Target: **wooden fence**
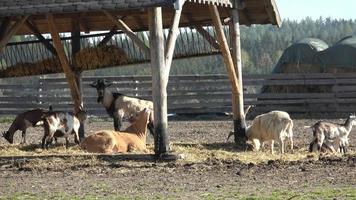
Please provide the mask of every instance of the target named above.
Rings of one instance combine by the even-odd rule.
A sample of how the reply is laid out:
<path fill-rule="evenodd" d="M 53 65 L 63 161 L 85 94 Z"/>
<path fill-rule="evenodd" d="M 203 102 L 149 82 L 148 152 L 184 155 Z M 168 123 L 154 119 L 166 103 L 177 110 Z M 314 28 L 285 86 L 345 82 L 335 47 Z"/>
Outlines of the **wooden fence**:
<path fill-rule="evenodd" d="M 243 77 L 245 105 L 256 105 L 254 112 L 264 112 L 276 109 L 283 110 L 297 114 L 334 113 L 344 113 L 355 112 L 356 108 L 356 74 L 322 74 L 299 74 L 249 75 Z M 190 75 L 188 76 L 171 76 L 169 80 L 168 89 L 168 105 L 169 113 L 186 114 L 211 113 L 220 113 L 231 112 L 231 90 L 230 83 L 226 75 Z M 47 108 L 52 104 L 55 110 L 61 110 L 72 111 L 72 104 L 67 83 L 64 78 L 40 78 L 38 82 L 30 85 L 26 84 L 0 84 L 0 115 L 13 115 L 34 108 Z M 151 99 L 151 76 L 117 76 L 113 77 L 101 77 L 114 82 L 111 88 L 112 91 L 116 90 L 121 93 L 146 99 Z M 106 116 L 106 112 L 102 106 L 96 102 L 97 97 L 96 90 L 88 84 L 100 77 L 82 77 L 83 81 L 84 104 L 86 111 L 91 115 Z M 297 85 L 301 87 L 315 86 L 319 85 L 323 86 L 330 87 L 330 91 L 326 92 L 300 93 L 261 93 L 261 88 L 266 85 L 273 86 L 288 86 Z"/>

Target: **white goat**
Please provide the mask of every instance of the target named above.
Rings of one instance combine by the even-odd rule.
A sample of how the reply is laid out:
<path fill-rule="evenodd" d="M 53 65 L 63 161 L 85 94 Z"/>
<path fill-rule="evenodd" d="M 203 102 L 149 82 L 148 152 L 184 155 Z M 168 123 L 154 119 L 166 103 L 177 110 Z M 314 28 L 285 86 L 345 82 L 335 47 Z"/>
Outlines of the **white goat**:
<path fill-rule="evenodd" d="M 124 117 L 128 118 L 129 116 L 134 115 L 139 112 L 146 108 L 152 110 L 153 110 L 153 105 L 152 101 L 145 100 L 126 96 L 120 93 L 113 93 L 107 88 L 113 84 L 108 82 L 104 79 L 100 79 L 90 84 L 93 87 L 97 89 L 98 97 L 97 102 L 102 103 L 110 117 L 113 117 L 114 121 L 114 127 L 115 131 L 119 131 L 122 125 L 122 121 Z M 148 127 L 152 135 L 154 133 L 153 120 L 153 112 L 150 113 Z"/>
<path fill-rule="evenodd" d="M 271 141 L 271 151 L 273 155 L 274 141 L 277 140 L 280 146 L 280 153 L 284 153 L 285 144 L 284 143 L 285 138 L 289 138 L 291 145 L 291 149 L 293 149 L 293 131 L 292 133 L 293 126 L 293 122 L 290 117 L 288 113 L 281 111 L 271 111 L 271 112 L 263 114 L 256 116 L 251 125 L 247 127 L 246 131 L 246 135 L 247 139 L 253 143 L 254 150 L 259 151 L 261 144 L 263 145 L 266 141 Z"/>
<path fill-rule="evenodd" d="M 325 146 L 331 150 L 332 152 L 336 152 L 335 147 L 334 149 L 335 145 L 340 152 L 341 153 L 346 153 L 349 142 L 348 141 L 348 137 L 352 129 L 352 126 L 355 125 L 356 119 L 355 115 L 350 115 L 347 119 L 344 124 L 340 124 L 328 122 L 319 121 L 309 128 L 312 128 L 313 132 L 313 140 L 309 148 L 310 151 L 314 151 L 316 149 L 320 151 L 323 146 Z"/>
<path fill-rule="evenodd" d="M 66 146 L 67 148 L 69 144 L 69 140 L 68 138 L 70 134 L 74 134 L 74 140 L 76 144 L 79 144 L 79 138 L 78 131 L 80 126 L 80 122 L 85 120 L 86 116 L 86 114 L 82 111 L 77 114 L 77 116 L 71 113 L 58 111 L 52 111 L 54 112 L 50 112 L 43 118 L 44 126 L 44 135 L 42 141 L 42 148 L 48 148 L 49 144 L 52 143 L 53 137 L 57 137 L 61 136 L 65 137 L 66 141 Z M 63 134 L 64 135 L 58 135 L 59 132 Z"/>

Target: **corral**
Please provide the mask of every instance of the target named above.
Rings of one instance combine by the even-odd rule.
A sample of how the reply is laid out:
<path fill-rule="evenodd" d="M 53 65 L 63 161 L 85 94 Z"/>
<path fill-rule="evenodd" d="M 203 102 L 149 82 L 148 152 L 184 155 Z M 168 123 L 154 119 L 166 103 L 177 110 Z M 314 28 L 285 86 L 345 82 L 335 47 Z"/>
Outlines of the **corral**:
<path fill-rule="evenodd" d="M 1 138 L 0 153 L 0 198 L 21 199 L 47 199 L 90 198 L 124 199 L 128 198 L 151 199 L 183 198 L 202 199 L 258 197 L 301 199 L 315 195 L 321 198 L 339 197 L 344 198 L 355 198 L 355 145 L 351 142 L 350 152 L 343 156 L 320 155 L 308 153 L 307 149 L 312 134 L 303 126 L 312 124 L 315 120 L 295 120 L 295 150 L 273 155 L 269 152 L 252 152 L 244 142 L 245 123 L 240 37 L 239 25 L 266 24 L 281 25 L 279 14 L 274 0 L 237 0 L 179 1 L 151 0 L 133 1 L 60 0 L 54 1 L 2 1 L 0 8 L 0 46 L 1 64 L 0 77 L 4 78 L 64 72 L 67 82 L 62 82 L 60 90 L 71 94 L 66 96 L 57 96 L 45 87 L 57 88 L 44 80 L 36 90 L 39 94 L 28 102 L 22 95 L 19 102 L 13 103 L 20 93 L 32 93 L 25 85 L 14 97 L 2 97 L 6 102 L 1 104 L 3 114 L 13 104 L 15 108 L 46 107 L 53 101 L 56 109 L 69 109 L 74 104 L 74 115 L 80 112 L 84 102 L 89 114 L 97 114 L 93 101 L 94 97 L 89 95 L 92 101 L 86 104 L 85 97 L 92 92 L 85 91 L 87 82 L 82 76 L 82 71 L 128 64 L 151 62 L 151 76 L 143 85 L 149 89 L 137 89 L 135 96 L 147 96 L 153 100 L 155 133 L 148 146 L 152 154 L 88 154 L 74 145 L 66 149 L 60 144 L 44 150 L 37 145 L 43 132 L 42 127 L 29 130 L 28 145 L 8 145 Z M 197 116 L 198 111 L 211 106 L 211 102 L 197 102 L 195 98 L 187 99 L 184 89 L 175 99 L 185 100 L 186 110 L 199 110 L 186 118 L 179 116 L 168 123 L 168 109 L 183 110 L 178 103 L 169 106 L 167 86 L 172 59 L 215 54 L 221 52 L 228 76 L 214 75 L 208 86 L 222 78 L 225 86 L 222 101 L 225 110 L 215 109 L 222 113 L 229 112 L 229 116 Z M 313 104 L 323 99 L 336 106 L 336 110 L 344 114 L 349 108 L 349 102 L 354 100 L 353 85 L 353 75 L 346 74 L 340 87 L 329 80 L 340 78 L 330 73 L 325 84 L 333 85 L 334 90 L 326 97 L 318 93 L 306 101 L 306 95 L 282 101 L 300 110 L 300 104 Z M 112 129 L 111 121 L 90 117 L 81 127 L 86 127 L 86 136 L 100 129 Z M 9 42 L 12 36 L 32 34 L 36 41 Z M 255 82 L 270 82 L 278 85 L 290 81 L 279 75 L 276 81 L 261 78 Z M 253 105 L 261 103 L 254 93 L 247 102 Z M 235 143 L 226 141 L 227 135 L 232 129 L 235 137 Z M 335 93 L 342 91 L 347 95 L 340 103 Z M 201 89 L 199 94 L 192 94 L 203 99 L 210 98 Z M 271 104 L 280 104 L 275 98 L 266 105 L 266 111 L 272 108 Z M 296 80 L 304 86 L 305 76 L 295 75 Z M 186 77 L 171 77 L 183 85 Z M 81 34 L 92 31 L 109 31 L 92 35 Z M 9 120 L 1 124 L 1 130 L 9 126 Z M 325 77 L 316 74 L 316 83 Z M 351 133 L 350 142 L 355 140 L 355 134 Z M 42 34 L 51 34 L 51 39 L 45 38 Z M 62 37 L 65 31 L 71 37 Z M 220 92 L 214 96 L 222 96 Z M 66 91 L 63 86 L 69 86 Z M 334 112 L 326 107 L 327 111 Z"/>

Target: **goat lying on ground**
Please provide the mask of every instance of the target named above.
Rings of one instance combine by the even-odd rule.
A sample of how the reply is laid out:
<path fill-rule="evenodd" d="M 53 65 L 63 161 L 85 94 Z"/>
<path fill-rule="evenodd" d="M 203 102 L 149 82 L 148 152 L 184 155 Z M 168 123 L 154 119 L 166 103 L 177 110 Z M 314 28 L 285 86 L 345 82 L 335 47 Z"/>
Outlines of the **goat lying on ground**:
<path fill-rule="evenodd" d="M 313 140 L 311 144 L 310 145 L 309 150 L 312 151 L 318 150 L 320 151 L 323 146 L 323 145 L 330 149 L 332 152 L 336 152 L 335 148 L 333 147 L 337 147 L 341 153 L 345 153 L 347 152 L 348 142 L 348 137 L 352 129 L 352 126 L 356 123 L 356 119 L 355 115 L 350 115 L 347 119 L 344 124 L 340 124 L 320 121 L 311 126 L 313 133 Z"/>
<path fill-rule="evenodd" d="M 149 116 L 151 112 L 147 109 L 143 109 L 136 117 L 130 119 L 131 125 L 123 132 L 107 130 L 99 131 L 85 138 L 80 145 L 82 149 L 89 152 L 98 153 L 112 153 L 117 152 L 121 153 L 135 151 L 143 152 L 147 153 L 148 151 L 146 148 L 146 139 L 147 125 L 149 120 Z"/>
<path fill-rule="evenodd" d="M 69 143 L 69 138 L 68 138 L 70 134 L 74 134 L 74 140 L 76 144 L 79 144 L 79 133 L 78 133 L 80 125 L 80 122 L 85 120 L 86 119 L 86 115 L 84 111 L 82 111 L 78 112 L 76 116 L 72 113 L 57 111 L 51 111 L 53 112 L 49 112 L 43 117 L 44 127 L 44 135 L 42 139 L 42 148 L 48 148 L 49 144 L 51 144 L 53 139 L 53 137 L 58 137 L 62 136 L 65 137 L 66 141 L 66 147 L 68 147 Z M 59 132 L 63 134 L 58 134 Z"/>
<path fill-rule="evenodd" d="M 145 100 L 129 97 L 119 93 L 114 93 L 110 92 L 108 88 L 112 83 L 108 83 L 105 79 L 100 79 L 89 85 L 97 89 L 98 97 L 97 102 L 102 103 L 110 117 L 113 117 L 114 121 L 114 127 L 115 131 L 120 131 L 122 124 L 122 119 L 129 116 L 134 115 L 138 112 L 146 108 L 153 110 L 153 104 L 151 101 Z M 154 134 L 153 117 L 153 112 L 150 113 L 148 127 L 151 133 Z"/>
<path fill-rule="evenodd" d="M 271 111 L 271 112 L 259 115 L 254 118 L 251 125 L 246 128 L 246 135 L 247 139 L 253 143 L 254 150 L 258 151 L 263 144 L 268 141 L 271 141 L 271 149 L 272 155 L 274 152 L 274 141 L 277 140 L 280 146 L 280 152 L 284 154 L 284 149 L 285 147 L 284 142 L 285 138 L 289 138 L 291 145 L 291 149 L 293 149 L 293 131 L 292 133 L 293 126 L 293 122 L 290 117 L 288 113 L 281 111 Z"/>
<path fill-rule="evenodd" d="M 10 127 L 7 131 L 3 133 L 3 137 L 10 143 L 12 144 L 13 142 L 14 133 L 18 130 L 22 130 L 22 141 L 21 143 L 25 144 L 26 142 L 26 132 L 27 128 L 36 126 L 37 123 L 41 121 L 44 116 L 50 111 L 53 109 L 50 105 L 49 110 L 39 109 L 30 110 L 20 114 L 16 116 L 15 120 L 12 123 Z"/>

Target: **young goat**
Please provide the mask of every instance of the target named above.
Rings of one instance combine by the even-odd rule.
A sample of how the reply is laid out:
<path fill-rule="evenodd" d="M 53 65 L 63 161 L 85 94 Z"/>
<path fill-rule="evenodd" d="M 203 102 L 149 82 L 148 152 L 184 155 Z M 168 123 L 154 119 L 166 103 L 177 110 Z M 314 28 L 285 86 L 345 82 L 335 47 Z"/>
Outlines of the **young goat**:
<path fill-rule="evenodd" d="M 347 152 L 348 142 L 348 137 L 352 129 L 352 126 L 356 123 L 356 119 L 355 115 L 350 115 L 347 119 L 344 124 L 340 124 L 320 121 L 311 126 L 313 133 L 313 140 L 309 148 L 310 151 L 314 151 L 316 148 L 319 152 L 323 146 L 325 146 L 331 150 L 332 152 L 336 152 L 334 146 L 337 146 L 339 150 L 342 154 Z"/>
<path fill-rule="evenodd" d="M 51 144 L 54 136 L 55 137 L 63 136 L 66 140 L 66 147 L 68 147 L 69 143 L 69 138 L 68 138 L 70 134 L 74 134 L 74 140 L 76 144 L 79 144 L 79 138 L 78 131 L 80 126 L 80 122 L 85 120 L 86 116 L 85 111 L 80 111 L 76 116 L 72 113 L 58 111 L 54 111 L 46 114 L 43 119 L 44 125 L 44 135 L 42 139 L 42 148 L 48 148 L 49 144 Z M 61 136 L 59 133 L 59 132 L 63 134 Z"/>
<path fill-rule="evenodd" d="M 118 93 L 114 93 L 110 92 L 108 88 L 112 83 L 107 82 L 105 79 L 100 79 L 90 84 L 93 87 L 97 89 L 98 97 L 97 102 L 102 103 L 110 117 L 113 117 L 114 121 L 114 127 L 115 131 L 120 131 L 122 124 L 122 119 L 129 116 L 134 115 L 138 112 L 146 108 L 153 110 L 153 105 L 152 101 L 144 100 L 126 96 L 122 94 Z M 154 133 L 153 120 L 153 111 L 149 117 L 148 127 L 152 135 Z"/>
<path fill-rule="evenodd" d="M 291 145 L 291 149 L 293 149 L 293 138 L 292 140 L 293 134 L 292 130 L 293 128 L 293 122 L 290 117 L 288 113 L 281 111 L 271 111 L 271 112 L 259 115 L 254 118 L 251 125 L 246 128 L 246 135 L 247 139 L 253 143 L 254 150 L 259 151 L 261 144 L 263 145 L 266 141 L 271 141 L 271 149 L 272 155 L 274 152 L 274 141 L 277 140 L 280 146 L 280 153 L 284 153 L 285 144 L 284 143 L 285 138 L 289 138 Z"/>
<path fill-rule="evenodd" d="M 146 148 L 146 138 L 147 126 L 149 119 L 150 112 L 148 109 L 144 109 L 135 117 L 130 119 L 131 125 L 123 132 L 107 130 L 99 131 L 87 137 L 80 145 L 82 149 L 89 152 L 98 153 L 112 153 L 117 152 L 121 153 L 135 151 L 143 152 L 147 153 L 148 151 Z"/>
<path fill-rule="evenodd" d="M 13 142 L 14 133 L 18 130 L 22 130 L 22 141 L 21 143 L 25 144 L 26 142 L 26 132 L 27 128 L 36 126 L 37 123 L 41 121 L 44 116 L 50 111 L 52 110 L 51 105 L 49 109 L 50 110 L 38 109 L 30 110 L 20 114 L 16 116 L 15 120 L 13 122 L 10 127 L 7 131 L 3 133 L 3 137 L 10 143 L 12 144 Z"/>

